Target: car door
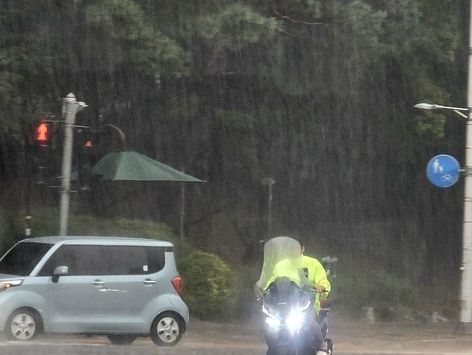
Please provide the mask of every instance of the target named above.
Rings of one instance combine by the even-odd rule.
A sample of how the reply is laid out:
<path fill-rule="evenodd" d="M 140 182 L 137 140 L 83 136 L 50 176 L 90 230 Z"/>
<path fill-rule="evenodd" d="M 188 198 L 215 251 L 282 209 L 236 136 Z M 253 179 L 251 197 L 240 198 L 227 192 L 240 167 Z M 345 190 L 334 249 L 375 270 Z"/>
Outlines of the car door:
<path fill-rule="evenodd" d="M 48 289 L 48 308 L 47 315 L 50 326 L 50 331 L 65 332 L 76 332 L 99 331 L 105 328 L 106 319 L 102 311 L 105 300 L 105 294 L 106 286 L 102 276 L 108 273 L 108 268 L 102 257 L 102 247 L 98 245 L 63 245 L 56 251 L 46 263 L 40 273 L 42 275 L 51 275 L 56 266 L 65 265 L 70 269 L 68 275 L 60 276 L 56 283 L 50 278 Z"/>
<path fill-rule="evenodd" d="M 138 332 L 149 332 L 148 325 L 145 321 L 147 314 L 145 314 L 146 307 L 158 297 L 160 286 L 160 271 L 164 265 L 165 256 L 163 248 L 139 246 L 115 246 L 104 246 L 104 254 L 110 266 L 110 274 L 104 278 L 107 289 L 104 293 L 106 299 L 103 310 L 106 313 L 109 320 L 109 329 L 115 331 Z"/>

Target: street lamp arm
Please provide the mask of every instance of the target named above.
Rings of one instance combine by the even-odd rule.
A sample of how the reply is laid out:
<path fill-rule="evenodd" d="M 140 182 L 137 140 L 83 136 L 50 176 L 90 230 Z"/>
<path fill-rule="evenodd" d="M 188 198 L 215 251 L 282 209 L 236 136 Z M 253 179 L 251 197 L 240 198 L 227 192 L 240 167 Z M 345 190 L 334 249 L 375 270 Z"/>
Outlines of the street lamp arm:
<path fill-rule="evenodd" d="M 455 113 L 462 117 L 466 119 L 468 119 L 468 116 L 465 114 L 457 110 L 453 110 Z"/>
<path fill-rule="evenodd" d="M 419 103 L 415 105 L 414 104 L 414 108 L 426 110 L 433 110 L 440 109 L 451 110 L 460 116 L 466 119 L 470 118 L 469 116 L 460 111 L 469 111 L 469 108 L 456 107 L 440 105 L 436 104 L 423 103 Z"/>
<path fill-rule="evenodd" d="M 469 108 L 457 107 L 447 106 L 435 104 L 423 103 L 419 103 L 413 106 L 415 107 L 415 108 L 428 110 L 443 109 L 447 109 L 457 111 L 469 111 Z"/>

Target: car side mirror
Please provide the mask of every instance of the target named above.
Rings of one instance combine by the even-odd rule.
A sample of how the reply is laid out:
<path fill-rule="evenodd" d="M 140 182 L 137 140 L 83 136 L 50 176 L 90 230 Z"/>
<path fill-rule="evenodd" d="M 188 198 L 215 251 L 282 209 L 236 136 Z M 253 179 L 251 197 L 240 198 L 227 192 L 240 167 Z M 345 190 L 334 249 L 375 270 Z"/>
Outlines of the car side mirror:
<path fill-rule="evenodd" d="M 52 277 L 52 282 L 57 283 L 58 281 L 60 276 L 63 276 L 68 275 L 69 271 L 69 270 L 68 266 L 62 265 L 60 266 L 58 266 L 54 269 Z"/>

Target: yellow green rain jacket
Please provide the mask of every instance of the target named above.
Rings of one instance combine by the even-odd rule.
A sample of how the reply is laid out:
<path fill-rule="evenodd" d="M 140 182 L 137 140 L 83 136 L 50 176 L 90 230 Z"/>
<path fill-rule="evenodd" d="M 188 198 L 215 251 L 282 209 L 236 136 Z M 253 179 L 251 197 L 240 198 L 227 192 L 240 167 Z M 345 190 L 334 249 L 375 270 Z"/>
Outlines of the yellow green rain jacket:
<path fill-rule="evenodd" d="M 323 286 L 326 292 L 320 293 L 316 292 L 315 307 L 316 311 L 319 312 L 320 308 L 320 297 L 325 297 L 329 294 L 331 285 L 327 277 L 326 271 L 322 265 L 317 259 L 307 256 L 303 255 L 302 257 L 303 267 L 307 273 L 307 277 L 312 287 L 317 289 L 321 286 Z"/>

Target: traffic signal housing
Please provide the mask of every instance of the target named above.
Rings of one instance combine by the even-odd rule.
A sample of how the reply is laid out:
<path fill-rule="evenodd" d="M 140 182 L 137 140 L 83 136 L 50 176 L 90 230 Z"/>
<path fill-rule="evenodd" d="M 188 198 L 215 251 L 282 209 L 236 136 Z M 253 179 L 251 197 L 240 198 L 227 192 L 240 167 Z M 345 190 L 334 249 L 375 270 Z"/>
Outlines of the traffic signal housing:
<path fill-rule="evenodd" d="M 76 130 L 77 136 L 77 144 L 76 142 L 77 151 L 78 177 L 81 191 L 85 191 L 90 189 L 91 179 L 91 170 L 94 164 L 95 159 L 94 158 L 95 154 L 96 154 L 94 145 L 95 141 L 95 132 L 92 131 L 87 127 Z"/>
<path fill-rule="evenodd" d="M 54 170 L 51 165 L 54 155 L 52 151 L 55 147 L 54 133 L 55 129 L 53 120 L 49 119 L 48 114 L 44 117 L 41 117 L 34 120 L 31 123 L 29 131 L 29 158 L 32 165 L 30 173 L 34 176 L 34 179 L 37 184 L 43 184 L 48 183 L 51 171 Z"/>
<path fill-rule="evenodd" d="M 47 146 L 49 142 L 50 138 L 50 124 L 43 120 L 39 120 L 34 126 L 34 142 L 41 146 Z"/>

